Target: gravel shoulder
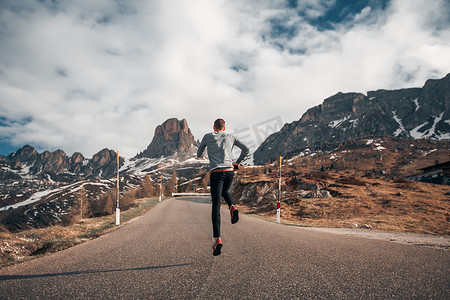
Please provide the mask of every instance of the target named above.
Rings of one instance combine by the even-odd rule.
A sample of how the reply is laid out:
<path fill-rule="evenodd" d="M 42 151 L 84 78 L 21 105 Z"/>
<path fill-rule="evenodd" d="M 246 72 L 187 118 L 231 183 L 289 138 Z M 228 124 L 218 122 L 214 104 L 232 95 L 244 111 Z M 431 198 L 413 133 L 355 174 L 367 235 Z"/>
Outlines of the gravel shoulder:
<path fill-rule="evenodd" d="M 410 245 L 422 246 L 446 250 L 450 250 L 450 236 L 436 235 L 389 231 L 368 229 L 356 228 L 337 228 L 313 226 L 288 222 L 281 222 L 282 225 L 289 226 L 300 227 L 307 230 L 324 232 L 341 235 L 354 236 L 364 238 Z M 255 218 L 260 218 L 270 222 L 274 222 L 274 218 L 269 218 L 260 215 L 254 214 L 244 210 L 244 213 L 249 216 Z"/>
<path fill-rule="evenodd" d="M 437 236 L 431 235 L 410 233 L 396 232 L 391 232 L 376 230 L 359 229 L 337 228 L 309 227 L 303 227 L 306 229 L 315 231 L 319 231 L 337 234 L 346 235 L 350 235 L 364 238 L 380 240 L 405 244 L 421 246 L 424 246 L 441 249 L 448 250 L 450 249 L 450 237 L 446 236 Z"/>

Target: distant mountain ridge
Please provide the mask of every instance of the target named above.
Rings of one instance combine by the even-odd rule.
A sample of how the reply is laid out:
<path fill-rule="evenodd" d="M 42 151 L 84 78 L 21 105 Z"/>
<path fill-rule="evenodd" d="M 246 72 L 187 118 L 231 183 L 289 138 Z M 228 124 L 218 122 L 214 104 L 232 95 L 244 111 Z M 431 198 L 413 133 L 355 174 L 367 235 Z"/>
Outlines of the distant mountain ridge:
<path fill-rule="evenodd" d="M 313 150 L 359 138 L 382 136 L 420 139 L 424 138 L 450 140 L 450 73 L 443 78 L 438 80 L 428 80 L 422 88 L 410 88 L 406 89 L 369 91 L 366 95 L 359 93 L 339 93 L 324 100 L 322 104 L 309 109 L 299 120 L 285 125 L 280 131 L 269 136 L 253 154 L 255 164 L 262 164 L 281 156 L 294 155 L 307 148 Z M 73 182 L 80 180 L 112 177 L 117 169 L 117 159 L 115 150 L 105 149 L 98 152 L 90 160 L 78 152 L 69 157 L 62 150 L 38 152 L 32 146 L 26 145 L 24 147 L 6 157 L 0 155 L 0 180 L 44 179 L 62 182 Z M 174 156 L 179 161 L 194 157 L 197 144 L 185 119 L 170 118 L 157 127 L 152 141 L 146 149 L 129 160 L 120 157 L 121 173 L 136 173 L 135 170 L 150 170 L 145 165 L 150 165 L 154 168 L 153 163 L 148 160 Z"/>
<path fill-rule="evenodd" d="M 46 179 L 65 182 L 72 182 L 83 179 L 102 178 L 107 178 L 112 176 L 117 168 L 117 154 L 114 150 L 104 149 L 95 154 L 91 159 L 87 159 L 80 153 L 76 152 L 69 158 L 63 150 L 57 150 L 53 152 L 45 151 L 39 154 L 36 149 L 29 145 L 26 145 L 16 152 L 12 153 L 6 157 L 0 155 L 0 180 L 29 178 Z M 123 163 L 123 158 L 120 158 L 120 162 Z"/>
<path fill-rule="evenodd" d="M 45 151 L 39 154 L 36 149 L 29 145 L 25 146 L 5 157 L 0 155 L 0 179 L 4 182 L 25 179 L 43 179 L 53 181 L 70 183 L 81 180 L 100 178 L 109 178 L 114 176 L 117 169 L 117 152 L 106 148 L 93 155 L 91 159 L 85 158 L 81 153 L 77 152 L 69 157 L 63 150 L 57 150 L 53 152 Z M 142 160 L 149 160 L 149 165 L 154 165 L 153 159 L 176 156 L 176 159 L 182 160 L 192 156 L 195 151 L 196 142 L 189 128 L 186 120 L 180 120 L 172 118 L 167 120 L 156 128 L 154 137 L 147 149 L 129 160 L 119 156 L 119 166 L 122 167 L 126 162 L 130 165 L 129 161 L 139 161 L 140 165 L 145 164 Z M 135 170 L 128 167 L 123 170 L 123 173 L 135 173 Z M 142 170 L 141 165 L 137 169 Z"/>
<path fill-rule="evenodd" d="M 369 91 L 366 95 L 359 93 L 339 93 L 324 100 L 322 104 L 309 109 L 299 120 L 283 126 L 280 131 L 269 136 L 254 153 L 254 164 L 261 164 L 274 160 L 279 156 L 292 156 L 307 148 L 315 150 L 330 144 L 337 144 L 357 138 L 384 136 L 403 138 L 449 140 L 450 136 L 450 73 L 440 80 L 428 80 L 422 88 L 413 88 L 394 90 L 385 90 Z"/>

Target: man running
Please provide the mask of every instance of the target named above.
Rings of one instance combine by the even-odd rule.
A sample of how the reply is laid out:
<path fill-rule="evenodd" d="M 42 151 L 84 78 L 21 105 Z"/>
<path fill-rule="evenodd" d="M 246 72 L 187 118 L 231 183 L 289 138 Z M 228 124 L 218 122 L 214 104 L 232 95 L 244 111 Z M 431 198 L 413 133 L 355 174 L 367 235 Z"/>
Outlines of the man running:
<path fill-rule="evenodd" d="M 206 147 L 211 168 L 210 178 L 210 183 L 212 202 L 213 247 L 213 256 L 221 255 L 221 249 L 223 245 L 220 235 L 220 212 L 221 196 L 224 198 L 230 209 L 231 221 L 232 224 L 238 222 L 239 218 L 238 210 L 234 204 L 232 197 L 229 191 L 234 175 L 234 170 L 237 170 L 240 163 L 249 153 L 249 148 L 231 134 L 225 133 L 225 121 L 222 119 L 217 119 L 213 125 L 214 132 L 205 134 L 198 149 L 197 157 L 202 157 Z M 241 149 L 241 153 L 238 159 L 233 164 L 232 155 L 232 150 L 235 145 Z"/>

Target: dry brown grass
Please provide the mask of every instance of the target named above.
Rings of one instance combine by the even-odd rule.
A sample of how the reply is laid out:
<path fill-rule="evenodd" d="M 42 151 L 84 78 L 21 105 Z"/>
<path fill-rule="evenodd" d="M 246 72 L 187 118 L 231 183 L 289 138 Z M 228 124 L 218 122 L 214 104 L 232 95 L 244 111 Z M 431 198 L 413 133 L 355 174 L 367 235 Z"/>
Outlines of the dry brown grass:
<path fill-rule="evenodd" d="M 450 235 L 449 216 L 450 205 L 449 198 L 443 195 L 450 190 L 450 187 L 423 183 L 413 183 L 416 189 L 398 187 L 397 183 L 386 179 L 382 184 L 373 186 L 373 182 L 378 184 L 381 180 L 367 180 L 367 186 L 352 186 L 345 188 L 342 192 L 345 197 L 314 199 L 303 199 L 300 203 L 304 205 L 310 210 L 315 210 L 319 212 L 311 218 L 297 218 L 297 221 L 305 222 L 315 225 L 321 225 L 337 227 L 348 227 L 351 223 L 362 224 L 370 224 L 376 229 L 446 235 Z M 292 216 L 297 210 L 295 206 L 286 208 L 286 218 L 296 221 Z"/>
<path fill-rule="evenodd" d="M 116 228 L 115 221 L 115 215 L 80 220 L 78 216 L 78 221 L 67 226 L 56 225 L 51 227 L 27 230 L 16 233 L 12 233 L 3 227 L 0 227 L 0 265 L 1 267 L 20 262 L 26 261 L 38 256 L 49 253 L 60 251 L 84 242 L 98 237 Z M 144 198 L 142 199 L 136 199 L 134 207 L 126 211 L 121 212 L 121 223 L 122 225 L 128 221 L 146 212 L 158 202 L 158 198 Z"/>
<path fill-rule="evenodd" d="M 431 141 L 392 141 L 388 139 L 381 144 L 387 149 L 380 151 L 374 150 L 363 142 L 358 147 L 348 147 L 328 155 L 319 153 L 313 157 L 300 157 L 283 162 L 283 175 L 281 216 L 284 221 L 308 226 L 349 227 L 354 223 L 359 225 L 366 224 L 371 225 L 374 229 L 403 232 L 410 232 L 450 236 L 450 186 L 418 182 L 401 178 L 417 172 L 419 168 L 432 165 L 437 161 L 442 162 L 449 158 L 450 149 L 433 149 L 434 145 Z M 274 220 L 276 213 L 278 169 L 277 163 L 263 167 L 272 170 L 271 174 L 258 174 L 251 168 L 241 168 L 234 186 L 235 197 L 242 200 L 242 209 Z M 332 198 L 301 198 L 298 181 L 317 184 L 331 193 Z M 244 191 L 257 191 L 248 187 L 259 182 L 275 182 L 272 195 L 265 194 L 262 201 L 255 201 L 262 196 Z M 242 195 L 249 196 L 243 200 Z"/>
<path fill-rule="evenodd" d="M 3 225 L 0 225 L 0 239 L 3 239 L 12 238 L 13 236 L 9 230 L 8 232 L 8 228 L 7 230 Z"/>
<path fill-rule="evenodd" d="M 364 185 L 358 184 L 345 184 L 341 182 L 351 182 L 351 177 L 344 181 L 345 175 L 338 173 L 328 179 L 319 181 L 322 186 L 327 186 L 339 192 L 342 196 L 330 198 L 301 198 L 297 196 L 295 191 L 286 191 L 287 187 L 283 185 L 284 191 L 282 199 L 281 216 L 284 221 L 311 226 L 340 227 L 349 227 L 353 223 L 360 225 L 365 224 L 371 225 L 374 229 L 403 232 L 410 232 L 440 235 L 450 235 L 450 196 L 444 195 L 450 192 L 450 186 L 446 186 L 417 182 L 399 182 L 393 179 L 364 178 Z M 250 202 L 247 206 L 247 211 L 253 211 L 265 217 L 275 218 L 275 203 L 267 203 L 255 210 L 254 204 Z"/>

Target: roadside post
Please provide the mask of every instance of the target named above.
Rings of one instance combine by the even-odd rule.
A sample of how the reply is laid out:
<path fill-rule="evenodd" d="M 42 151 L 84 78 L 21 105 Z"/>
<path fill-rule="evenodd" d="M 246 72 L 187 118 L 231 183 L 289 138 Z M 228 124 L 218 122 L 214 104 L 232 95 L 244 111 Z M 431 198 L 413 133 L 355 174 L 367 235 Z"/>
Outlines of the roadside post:
<path fill-rule="evenodd" d="M 280 213 L 281 195 L 281 172 L 282 162 L 282 158 L 280 155 L 279 162 L 279 184 L 278 199 L 276 215 L 276 223 L 280 223 Z"/>
<path fill-rule="evenodd" d="M 117 183 L 116 190 L 117 188 L 116 203 L 116 225 L 120 225 L 120 215 L 119 198 L 119 151 L 117 151 Z"/>
<path fill-rule="evenodd" d="M 160 193 L 159 196 L 159 202 L 161 202 L 162 198 L 162 176 L 161 174 L 159 188 Z"/>

